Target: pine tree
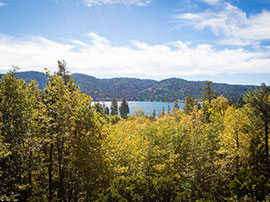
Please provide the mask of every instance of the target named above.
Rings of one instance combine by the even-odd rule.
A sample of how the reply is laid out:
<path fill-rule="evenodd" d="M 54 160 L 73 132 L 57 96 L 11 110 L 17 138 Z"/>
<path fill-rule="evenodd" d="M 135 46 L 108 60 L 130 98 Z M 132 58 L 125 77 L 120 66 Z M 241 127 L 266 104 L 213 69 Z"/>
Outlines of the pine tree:
<path fill-rule="evenodd" d="M 176 101 L 174 102 L 173 111 L 175 110 L 179 110 L 180 108 L 177 102 Z"/>
<path fill-rule="evenodd" d="M 38 96 L 37 86 L 32 82 L 28 86 L 25 81 L 17 79 L 15 76 L 17 68 L 15 68 L 8 73 L 7 73 L 0 85 L 0 112 L 1 140 L 0 147 L 4 146 L 4 148 L 0 148 L 6 153 L 0 160 L 0 201 L 24 201 L 31 195 L 32 183 L 32 152 L 34 145 L 34 135 L 33 116 L 34 112 L 32 98 L 35 94 Z"/>
<path fill-rule="evenodd" d="M 64 61 L 66 60 L 59 61 L 61 60 L 58 60 L 58 70 L 57 75 L 61 76 L 64 80 L 65 85 L 69 84 L 68 83 L 71 79 L 70 72 L 68 71 L 66 65 L 68 64 Z"/>
<path fill-rule="evenodd" d="M 212 99 L 216 98 L 217 96 L 216 92 L 213 89 L 213 83 L 210 81 L 206 81 L 204 86 L 202 95 L 204 100 L 208 100 L 208 103 L 211 104 Z"/>
<path fill-rule="evenodd" d="M 113 98 L 111 104 L 111 115 L 118 115 L 118 106 L 117 99 L 115 98 Z"/>
<path fill-rule="evenodd" d="M 183 108 L 186 114 L 190 114 L 193 110 L 194 106 L 196 106 L 196 104 L 194 96 L 190 96 L 190 95 L 186 97 L 185 104 Z"/>
<path fill-rule="evenodd" d="M 237 108 L 240 108 L 244 106 L 245 104 L 245 103 L 242 97 L 238 98 L 238 99 L 236 104 L 235 104 Z"/>
<path fill-rule="evenodd" d="M 166 108 L 162 107 L 162 110 L 159 114 L 159 118 L 163 118 L 165 115 L 165 109 Z"/>
<path fill-rule="evenodd" d="M 124 99 L 123 97 L 122 102 L 119 108 L 121 118 L 123 118 L 127 119 L 129 112 L 130 112 L 128 104 L 125 98 Z"/>
<path fill-rule="evenodd" d="M 155 120 L 156 116 L 156 110 L 153 110 L 152 116 Z"/>
<path fill-rule="evenodd" d="M 270 87 L 265 85 L 263 83 L 259 89 L 255 89 L 253 93 L 249 88 L 249 92 L 245 95 L 244 99 L 245 101 L 251 108 L 254 116 L 258 118 L 262 121 L 264 127 L 265 143 L 265 150 L 266 162 L 268 166 L 268 170 L 269 168 L 269 155 L 268 136 L 269 132 L 270 112 Z"/>
<path fill-rule="evenodd" d="M 109 109 L 106 105 L 104 112 L 105 110 L 105 114 L 108 115 L 109 115 Z"/>
<path fill-rule="evenodd" d="M 171 115 L 170 105 L 168 103 L 168 108 L 167 115 Z"/>

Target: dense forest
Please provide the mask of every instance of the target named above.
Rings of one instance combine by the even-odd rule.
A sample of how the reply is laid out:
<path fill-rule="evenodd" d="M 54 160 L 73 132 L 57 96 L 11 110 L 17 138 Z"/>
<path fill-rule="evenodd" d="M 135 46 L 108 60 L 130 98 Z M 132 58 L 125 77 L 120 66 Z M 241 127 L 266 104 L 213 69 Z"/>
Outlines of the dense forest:
<path fill-rule="evenodd" d="M 35 81 L 27 82 L 17 78 L 15 69 L 6 74 L 1 81 L 0 86 L 0 201 L 101 201 L 105 202 L 126 201 L 176 201 L 199 202 L 224 201 L 237 202 L 270 201 L 270 178 L 268 138 L 270 119 L 270 89 L 263 84 L 259 88 L 249 91 L 244 95 L 243 102 L 237 104 L 233 104 L 215 92 L 212 82 L 206 82 L 203 87 L 202 98 L 198 104 L 194 97 L 188 96 L 184 110 L 179 110 L 177 105 L 170 111 L 164 112 L 157 117 L 146 115 L 140 112 L 121 118 L 117 115 L 107 115 L 101 104 L 93 105 L 91 97 L 78 91 L 78 87 L 68 72 L 64 64 L 60 62 L 58 71 L 54 75 L 49 75 L 49 79 L 44 89 L 40 90 Z M 127 106 L 123 98 L 122 111 Z"/>
<path fill-rule="evenodd" d="M 78 85 L 81 92 L 91 96 L 93 100 L 110 100 L 113 98 L 121 99 L 124 97 L 131 101 L 159 101 L 172 102 L 176 100 L 184 100 L 186 96 L 193 95 L 196 99 L 200 99 L 203 91 L 204 81 L 189 81 L 176 78 L 166 79 L 159 82 L 154 80 L 127 78 L 99 79 L 88 75 L 75 73 L 71 75 L 75 81 L 75 84 Z M 253 91 L 256 86 L 236 85 L 223 84 L 219 83 L 214 83 L 213 87 L 217 94 L 229 99 L 232 98 L 236 101 L 246 93 L 250 87 Z M 32 71 L 28 72 L 18 72 L 17 76 L 23 79 L 28 83 L 32 80 L 36 80 L 40 89 L 44 89 L 49 77 L 43 73 Z"/>

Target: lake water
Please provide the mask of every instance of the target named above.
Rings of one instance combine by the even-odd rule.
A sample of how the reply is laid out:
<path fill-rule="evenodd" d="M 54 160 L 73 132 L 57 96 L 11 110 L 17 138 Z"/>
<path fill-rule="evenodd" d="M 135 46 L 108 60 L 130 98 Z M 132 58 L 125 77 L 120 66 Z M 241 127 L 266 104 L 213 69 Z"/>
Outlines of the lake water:
<path fill-rule="evenodd" d="M 130 114 L 135 114 L 136 111 L 140 109 L 144 111 L 144 114 L 151 115 L 155 109 L 156 113 L 157 116 L 160 112 L 161 112 L 163 107 L 165 108 L 165 112 L 167 112 L 168 108 L 168 106 L 170 106 L 170 110 L 172 111 L 174 104 L 173 102 L 152 102 L 134 101 L 128 101 L 129 108 L 130 110 Z M 112 102 L 105 102 L 105 104 L 110 110 L 111 103 Z M 178 104 L 181 110 L 182 109 L 184 105 L 184 103 L 178 103 Z M 118 107 L 119 107 L 121 103 L 119 100 L 118 103 Z M 101 101 L 100 103 L 102 104 Z"/>

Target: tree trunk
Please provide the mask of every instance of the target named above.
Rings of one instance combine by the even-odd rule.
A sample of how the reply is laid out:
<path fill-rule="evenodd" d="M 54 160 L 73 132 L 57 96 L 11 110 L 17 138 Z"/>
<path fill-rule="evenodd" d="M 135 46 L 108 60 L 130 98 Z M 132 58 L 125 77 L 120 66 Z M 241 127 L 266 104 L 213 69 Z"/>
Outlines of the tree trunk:
<path fill-rule="evenodd" d="M 64 170 L 63 161 L 64 145 L 64 138 L 60 139 L 62 140 L 58 139 L 58 164 L 59 179 L 58 196 L 59 200 L 64 201 L 66 201 L 65 197 L 64 182 Z"/>
<path fill-rule="evenodd" d="M 32 149 L 31 149 L 29 154 L 28 169 L 28 182 L 30 186 L 30 187 L 32 190 Z M 30 191 L 31 193 L 31 189 Z"/>
<path fill-rule="evenodd" d="M 266 161 L 268 172 L 270 172 L 269 165 L 269 155 L 268 140 L 268 123 L 266 118 L 265 123 L 265 149 Z"/>
<path fill-rule="evenodd" d="M 239 141 L 239 137 L 237 129 L 236 132 L 236 139 L 237 151 L 236 162 L 237 166 L 236 164 L 236 170 L 238 176 L 239 170 L 239 146 L 240 148 Z"/>
<path fill-rule="evenodd" d="M 53 145 L 51 142 L 50 146 L 49 161 L 48 169 L 49 183 L 49 201 L 52 201 L 53 197 L 53 191 L 52 176 L 53 160 Z"/>

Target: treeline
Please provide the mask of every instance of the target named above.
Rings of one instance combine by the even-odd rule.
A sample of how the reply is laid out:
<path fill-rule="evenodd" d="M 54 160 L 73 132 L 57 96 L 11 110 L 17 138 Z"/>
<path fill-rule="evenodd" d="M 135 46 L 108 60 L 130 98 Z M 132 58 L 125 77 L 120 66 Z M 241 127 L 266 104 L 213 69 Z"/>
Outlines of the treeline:
<path fill-rule="evenodd" d="M 193 95 L 197 99 L 201 99 L 203 90 L 204 82 L 202 81 L 189 81 L 182 79 L 174 78 L 157 81 L 145 79 L 123 78 L 100 79 L 82 74 L 72 74 L 72 76 L 75 80 L 75 82 L 79 87 L 82 93 L 90 95 L 94 101 L 110 100 L 113 98 L 122 99 L 123 97 L 133 101 L 155 101 L 172 102 L 176 100 L 184 100 L 189 95 Z M 238 85 L 233 85 L 218 83 L 214 83 L 213 88 L 218 95 L 222 95 L 228 99 L 232 98 L 236 101 L 246 93 L 250 87 L 253 91 L 256 86 Z M 30 82 L 32 80 L 36 80 L 40 89 L 44 88 L 49 77 L 39 72 L 29 71 L 31 72 L 20 72 L 16 75 L 20 78 L 23 78 L 26 82 Z"/>
<path fill-rule="evenodd" d="M 44 90 L 40 91 L 34 80 L 28 84 L 23 79 L 17 79 L 15 69 L 6 74 L 0 84 L 0 201 L 106 201 L 110 202 L 121 201 L 199 201 L 228 201 L 232 202 L 243 201 L 270 201 L 270 179 L 268 138 L 270 117 L 270 88 L 264 85 L 253 91 L 249 91 L 244 97 L 243 104 L 233 105 L 226 98 L 216 95 L 211 82 L 205 82 L 202 98 L 198 104 L 192 96 L 187 98 L 184 110 L 179 110 L 176 104 L 172 111 L 164 112 L 157 118 L 153 115 L 145 115 L 139 111 L 134 115 L 126 116 L 122 119 L 117 115 L 107 115 L 101 104 L 92 105 L 91 97 L 80 93 L 78 89 L 66 68 L 65 63 L 59 62 L 59 71 L 51 76 Z"/>

